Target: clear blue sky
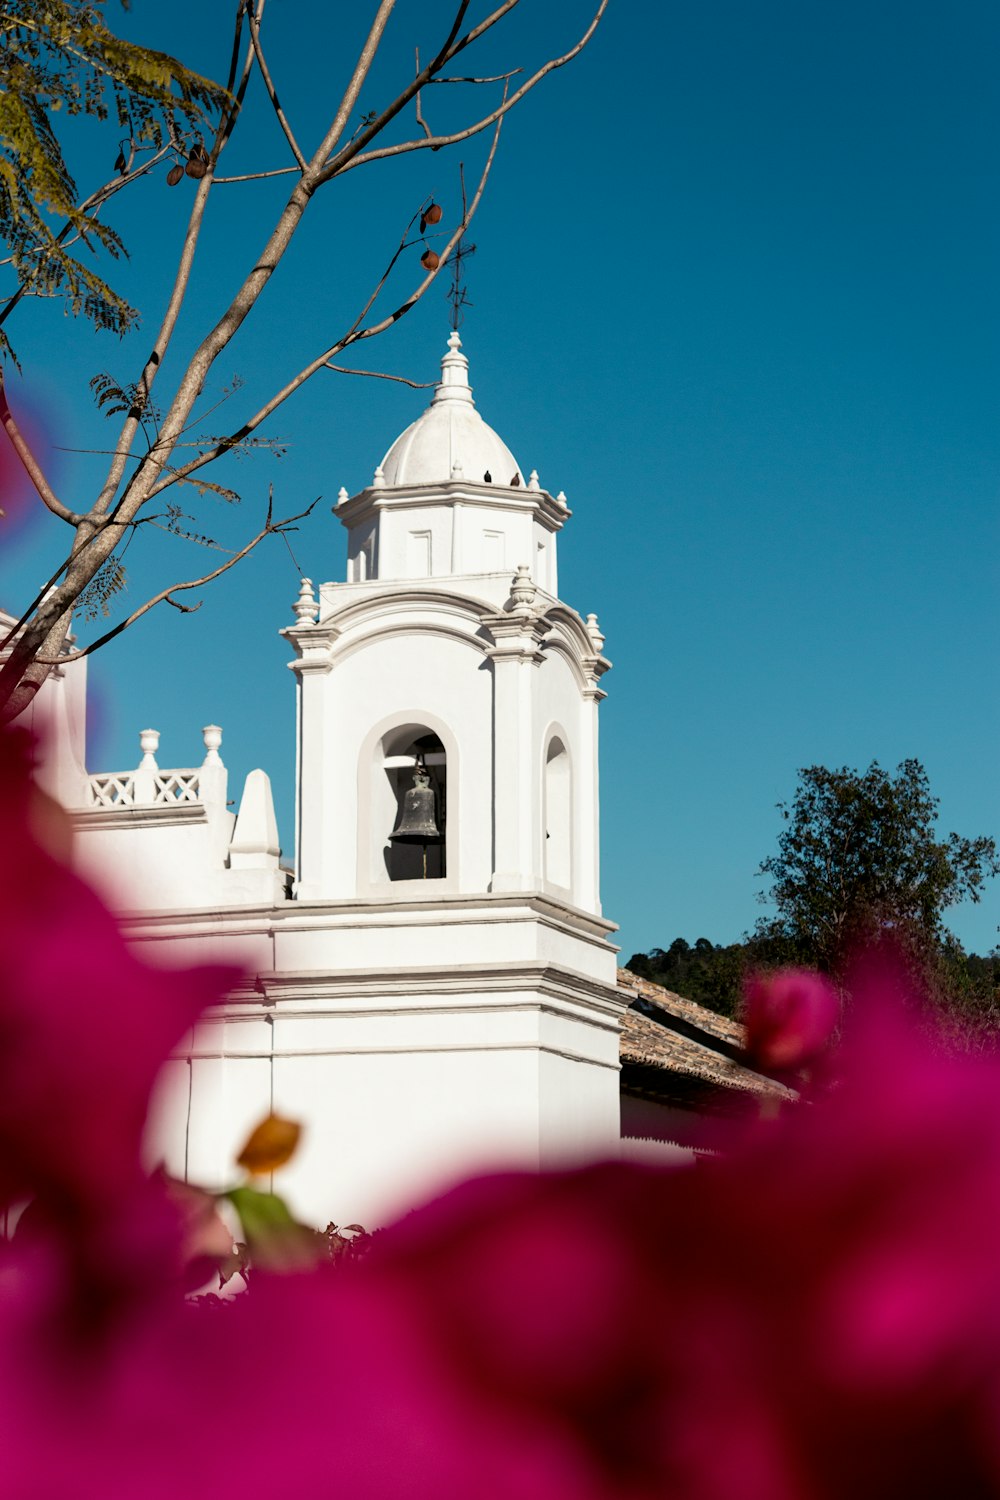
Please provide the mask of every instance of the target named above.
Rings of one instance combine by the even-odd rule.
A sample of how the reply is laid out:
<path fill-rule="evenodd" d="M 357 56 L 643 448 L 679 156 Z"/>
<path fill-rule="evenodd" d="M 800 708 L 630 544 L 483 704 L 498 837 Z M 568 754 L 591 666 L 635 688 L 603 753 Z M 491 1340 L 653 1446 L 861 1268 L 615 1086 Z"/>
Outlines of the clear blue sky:
<path fill-rule="evenodd" d="M 997 668 L 998 185 L 997 7 L 992 3 L 736 4 L 643 7 L 615 0 L 587 53 L 540 88 L 508 122 L 486 201 L 472 228 L 471 309 L 462 332 L 481 411 L 548 489 L 565 489 L 575 515 L 561 538 L 561 593 L 582 612 L 597 610 L 614 664 L 602 713 L 603 900 L 627 955 L 682 935 L 730 942 L 756 921 L 757 865 L 776 845 L 778 800 L 793 795 L 797 767 L 922 759 L 940 798 L 943 830 L 999 833 Z M 233 782 L 261 763 L 279 789 L 279 824 L 290 842 L 294 740 L 292 676 L 277 629 L 289 621 L 297 574 L 278 541 L 209 592 L 198 615 L 157 612 L 92 664 L 99 714 L 90 755 L 92 770 L 135 764 L 139 727 L 162 730 L 162 765 L 197 763 L 201 724 L 220 722 Z M 246 379 L 235 414 L 339 331 L 425 193 L 456 213 L 456 158 L 422 153 L 334 184 L 219 376 Z M 314 580 L 343 577 L 343 532 L 328 513 L 340 485 L 357 491 L 396 434 L 423 408 L 425 392 L 326 374 L 274 419 L 288 454 L 231 465 L 225 477 L 244 493 L 241 515 L 199 500 L 200 530 L 231 539 L 261 514 L 269 480 L 283 509 L 325 497 L 292 547 Z M 180 241 L 190 184 L 169 191 L 159 177 L 113 213 L 134 256 L 119 276 L 147 319 L 125 346 L 64 319 L 53 304 L 25 305 L 9 328 L 26 372 L 19 387 L 65 448 L 107 446 L 115 429 L 95 417 L 86 382 L 100 368 L 134 376 L 163 303 L 165 274 Z M 355 53 L 367 7 L 278 0 L 268 10 L 273 73 L 304 143 L 312 142 Z M 200 274 L 184 313 L 184 342 L 201 334 L 263 242 L 262 215 L 283 199 L 280 182 L 218 189 Z M 218 76 L 225 71 L 228 6 L 139 4 L 121 26 Z M 586 3 L 524 3 L 479 66 L 494 72 L 562 49 L 584 24 Z M 431 380 L 447 333 L 447 306 L 438 290 L 358 363 Z M 377 78 L 360 103 L 374 108 L 438 34 L 447 6 L 400 2 Z M 9 605 L 49 571 L 60 528 L 45 519 L 5 546 L 0 598 Z M 215 556 L 162 537 L 144 555 L 132 548 L 129 606 L 170 579 L 196 575 Z M 228 156 L 228 170 L 285 164 L 284 141 L 262 114 Z M 98 468 L 85 454 L 53 453 L 55 477 L 70 504 L 85 506 Z M 959 937 L 982 953 L 996 944 L 997 896 L 952 915 Z M 118 132 L 87 128 L 78 143 L 81 183 L 114 160 Z M 427 100 L 437 119 L 460 106 L 455 88 Z M 464 151 L 470 177 L 483 150 Z"/>

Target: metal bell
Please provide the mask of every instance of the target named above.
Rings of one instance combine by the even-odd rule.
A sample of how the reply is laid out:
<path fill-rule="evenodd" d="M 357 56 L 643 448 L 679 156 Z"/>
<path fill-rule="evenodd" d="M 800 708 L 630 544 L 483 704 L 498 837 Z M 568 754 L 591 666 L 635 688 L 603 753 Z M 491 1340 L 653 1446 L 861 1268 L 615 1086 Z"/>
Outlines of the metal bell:
<path fill-rule="evenodd" d="M 430 778 L 425 768 L 418 764 L 414 770 L 414 785 L 406 791 L 398 825 L 389 835 L 389 841 L 402 843 L 425 844 L 442 842 L 443 836 L 437 825 L 435 794 L 430 784 Z"/>

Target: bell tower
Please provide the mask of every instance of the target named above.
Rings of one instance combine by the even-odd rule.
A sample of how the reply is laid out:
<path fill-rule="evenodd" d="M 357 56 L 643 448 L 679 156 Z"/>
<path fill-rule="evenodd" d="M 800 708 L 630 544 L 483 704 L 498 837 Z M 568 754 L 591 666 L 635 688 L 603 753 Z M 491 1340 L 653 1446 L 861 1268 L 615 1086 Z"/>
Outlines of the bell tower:
<path fill-rule="evenodd" d="M 558 598 L 557 542 L 571 514 L 564 495 L 544 490 L 534 469 L 527 474 L 475 405 L 460 337 L 452 332 L 430 406 L 394 441 L 367 486 L 351 497 L 342 489 L 334 513 L 347 532 L 346 578 L 317 589 L 305 579 L 286 636 L 294 651 L 298 717 L 297 850 L 294 895 L 288 911 L 324 1017 L 323 1044 L 365 1054 L 349 1087 L 352 1142 L 385 1132 L 403 1094 L 412 1106 L 394 1147 L 401 1171 L 426 1171 L 428 1161 L 546 1164 L 578 1154 L 615 1154 L 619 1138 L 618 1021 L 624 1005 L 616 989 L 613 925 L 602 918 L 599 889 L 598 709 L 609 664 L 595 614 L 584 618 Z M 308 1057 L 289 1057 L 274 1074 L 275 1108 L 284 1092 L 300 1116 L 305 1098 L 329 1124 L 331 1150 L 339 1150 L 334 1121 L 345 1104 Z M 276 1017 L 296 986 L 275 973 Z"/>
<path fill-rule="evenodd" d="M 565 903 L 599 917 L 597 710 L 608 663 L 595 614 L 585 620 L 557 596 L 557 538 L 571 513 L 563 496 L 545 492 L 533 470 L 526 481 L 515 457 L 475 408 L 459 336 L 452 332 L 431 406 L 392 445 L 367 487 L 351 498 L 342 492 L 335 512 L 348 534 L 347 581 L 323 585 L 317 601 L 306 582 L 296 608 L 299 624 L 284 632 L 296 649 L 300 721 L 298 897 L 309 900 L 404 896 L 483 895 L 509 891 L 545 891 Z M 400 823 L 417 768 L 427 778 L 438 824 L 422 848 Z"/>

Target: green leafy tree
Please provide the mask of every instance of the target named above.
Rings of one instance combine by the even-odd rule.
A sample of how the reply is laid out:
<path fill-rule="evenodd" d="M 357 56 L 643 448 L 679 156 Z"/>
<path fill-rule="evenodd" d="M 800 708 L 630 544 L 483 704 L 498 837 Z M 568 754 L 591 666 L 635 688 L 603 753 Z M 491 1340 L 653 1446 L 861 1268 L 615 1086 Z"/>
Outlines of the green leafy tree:
<path fill-rule="evenodd" d="M 938 799 L 932 796 L 924 766 L 911 758 L 890 775 L 874 762 L 865 773 L 814 766 L 801 770 L 799 786 L 791 803 L 778 803 L 784 822 L 776 853 L 763 861 L 759 872 L 772 878 L 771 888 L 760 897 L 776 906 L 776 916 L 762 919 L 742 942 L 721 946 L 701 937 L 693 945 L 678 937 L 667 947 L 633 955 L 626 966 L 634 973 L 729 1017 L 738 1014 L 746 972 L 795 964 L 816 967 L 838 978 L 854 950 L 890 931 L 903 947 L 960 1045 L 977 1044 L 1000 1028 L 1000 952 L 986 957 L 968 953 L 944 924 L 944 912 L 966 898 L 978 903 L 988 879 L 1000 872 L 995 840 L 988 838 L 937 837 Z"/>
<path fill-rule="evenodd" d="M 836 975 L 855 948 L 889 931 L 917 954 L 941 954 L 953 939 L 943 923 L 946 910 L 964 900 L 980 901 L 988 879 L 1000 872 L 995 840 L 985 836 L 969 839 L 952 832 L 942 839 L 936 832 L 938 801 L 931 793 L 927 773 L 918 760 L 907 759 L 890 775 L 874 761 L 866 772 L 813 766 L 802 769 L 793 801 L 778 804 L 785 824 L 778 841 L 778 852 L 761 862 L 760 873 L 771 878 L 771 886 L 760 898 L 775 905 L 777 916 L 759 921 L 753 942 L 764 952 L 769 945 Z"/>
<path fill-rule="evenodd" d="M 73 314 L 81 313 L 99 326 L 121 334 L 133 325 L 139 315 L 89 263 L 70 252 L 78 244 L 91 253 L 99 247 L 116 260 L 125 249 L 116 231 L 98 217 L 105 204 L 138 171 L 146 171 L 167 153 L 183 151 L 186 137 L 222 109 L 227 92 L 166 54 L 131 44 L 115 36 L 104 21 L 101 0 L 1 0 L 0 11 L 0 230 L 18 286 L 0 313 L 2 326 L 23 295 L 63 296 Z M 55 120 L 85 114 L 105 122 L 113 116 L 118 155 L 109 182 L 82 200 L 66 161 Z M 0 325 L 0 353 L 11 351 L 6 332 Z"/>

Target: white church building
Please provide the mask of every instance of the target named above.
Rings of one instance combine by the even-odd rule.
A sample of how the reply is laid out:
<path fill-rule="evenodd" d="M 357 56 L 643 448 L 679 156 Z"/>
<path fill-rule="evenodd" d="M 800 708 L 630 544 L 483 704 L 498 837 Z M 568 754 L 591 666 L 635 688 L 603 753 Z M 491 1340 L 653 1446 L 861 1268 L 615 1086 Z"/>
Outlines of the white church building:
<path fill-rule="evenodd" d="M 543 1167 L 622 1151 L 622 1016 L 639 995 L 622 985 L 599 891 L 598 715 L 608 663 L 595 614 L 584 618 L 558 598 L 557 542 L 570 514 L 564 495 L 545 492 L 476 410 L 458 333 L 452 333 L 431 405 L 394 441 L 367 488 L 339 498 L 334 512 L 347 531 L 346 581 L 302 585 L 286 637 L 296 684 L 297 741 L 295 867 L 283 865 L 268 776 L 252 771 L 232 813 L 218 726 L 204 729 L 205 759 L 197 768 L 161 769 L 156 731 L 143 730 L 136 769 L 91 775 L 84 762 L 84 661 L 56 672 L 37 701 L 54 751 L 41 775 L 74 817 L 78 864 L 122 913 L 130 937 L 151 960 L 172 965 L 219 959 L 241 966 L 247 977 L 187 1038 L 164 1074 L 151 1125 L 150 1154 L 175 1174 L 212 1187 L 232 1183 L 234 1154 L 250 1128 L 271 1110 L 304 1123 L 303 1146 L 275 1184 L 305 1221 L 376 1224 L 461 1175 L 489 1166 Z M 668 1067 L 723 1088 L 751 1088 L 734 1058 L 737 1026 L 668 999 L 659 1021 L 678 1029 Z M 649 1018 L 628 1014 L 646 1029 L 631 1062 L 642 1121 L 656 1108 Z M 668 1155 L 683 1134 L 642 1124 Z M 722 1051 L 709 1064 L 677 1062 L 678 1047 L 693 1059 L 701 1046 Z"/>

